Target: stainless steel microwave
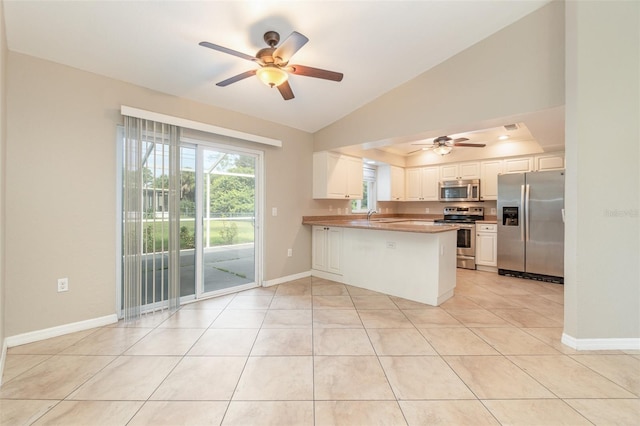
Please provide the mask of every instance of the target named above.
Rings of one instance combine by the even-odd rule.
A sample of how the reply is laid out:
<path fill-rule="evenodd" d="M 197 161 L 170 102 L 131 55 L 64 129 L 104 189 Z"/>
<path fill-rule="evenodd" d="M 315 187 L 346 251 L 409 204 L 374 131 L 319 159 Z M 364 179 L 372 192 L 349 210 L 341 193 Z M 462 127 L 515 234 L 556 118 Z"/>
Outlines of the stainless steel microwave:
<path fill-rule="evenodd" d="M 461 180 L 441 181 L 439 184 L 439 201 L 458 201 L 467 202 L 480 201 L 480 179 L 474 179 L 472 180 Z"/>

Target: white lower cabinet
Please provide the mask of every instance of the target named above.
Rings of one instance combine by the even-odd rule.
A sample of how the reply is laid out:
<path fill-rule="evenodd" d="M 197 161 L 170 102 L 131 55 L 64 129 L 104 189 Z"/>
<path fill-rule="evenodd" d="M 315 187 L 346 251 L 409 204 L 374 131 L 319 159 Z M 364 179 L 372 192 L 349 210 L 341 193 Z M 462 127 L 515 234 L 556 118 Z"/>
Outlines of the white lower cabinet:
<path fill-rule="evenodd" d="M 493 271 L 497 270 L 497 224 L 476 224 L 476 264 L 479 269 L 489 270 Z"/>
<path fill-rule="evenodd" d="M 342 272 L 342 262 L 343 228 L 323 226 L 312 226 L 312 269 L 319 271 L 340 275 Z"/>

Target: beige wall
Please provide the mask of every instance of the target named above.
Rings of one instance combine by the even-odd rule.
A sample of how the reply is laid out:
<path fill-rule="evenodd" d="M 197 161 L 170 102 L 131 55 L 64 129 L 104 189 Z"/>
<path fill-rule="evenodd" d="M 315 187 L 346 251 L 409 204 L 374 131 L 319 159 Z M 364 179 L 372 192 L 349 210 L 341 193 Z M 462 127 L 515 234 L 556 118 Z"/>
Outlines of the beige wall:
<path fill-rule="evenodd" d="M 5 319 L 8 336 L 113 314 L 115 310 L 116 266 L 116 125 L 122 122 L 119 110 L 122 104 L 282 140 L 283 148 L 255 145 L 256 149 L 264 149 L 266 174 L 265 257 L 264 279 L 269 280 L 310 270 L 310 230 L 301 225 L 301 215 L 313 205 L 310 199 L 311 185 L 312 135 L 293 129 L 167 95 L 31 57 L 10 52 L 7 67 L 7 114 L 6 223 L 6 297 L 8 301 Z M 56 279 L 68 276 L 70 292 L 56 293 Z M 270 216 L 271 207 L 278 207 L 278 217 Z M 295 256 L 287 258 L 287 248 L 292 248 Z"/>
<path fill-rule="evenodd" d="M 553 2 L 538 10 L 417 77 L 367 104 L 344 118 L 317 132 L 314 144 L 314 151 L 327 150 L 345 146 L 441 131 L 445 134 L 452 133 L 447 130 L 463 125 L 469 126 L 466 130 L 475 130 L 492 126 L 480 127 L 481 123 L 498 118 L 540 111 L 564 105 L 564 5 L 560 2 Z"/>
<path fill-rule="evenodd" d="M 5 156 L 6 134 L 6 82 L 5 78 L 6 74 L 6 64 L 7 50 L 4 20 L 4 4 L 0 1 L 0 351 L 2 351 L 5 335 L 5 234 L 5 192 L 4 188 L 5 182 Z M 1 380 L 3 366 L 0 360 L 0 384 Z"/>
<path fill-rule="evenodd" d="M 567 2 L 567 58 L 566 153 L 567 171 L 565 276 L 565 334 L 578 339 L 617 338 L 640 338 L 640 135 L 640 2 Z"/>

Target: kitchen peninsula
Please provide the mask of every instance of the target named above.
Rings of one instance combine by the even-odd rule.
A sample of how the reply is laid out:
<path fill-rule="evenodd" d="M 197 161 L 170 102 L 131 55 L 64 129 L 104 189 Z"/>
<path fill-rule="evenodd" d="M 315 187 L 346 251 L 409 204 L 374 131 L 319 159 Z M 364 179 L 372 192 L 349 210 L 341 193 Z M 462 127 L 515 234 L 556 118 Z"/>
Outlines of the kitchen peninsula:
<path fill-rule="evenodd" d="M 367 219 L 353 219 L 345 217 L 303 217 L 303 224 L 313 226 L 312 275 L 370 290 L 430 305 L 437 306 L 453 296 L 456 280 L 456 238 L 458 226 L 443 224 L 434 225 L 432 221 L 399 218 Z"/>

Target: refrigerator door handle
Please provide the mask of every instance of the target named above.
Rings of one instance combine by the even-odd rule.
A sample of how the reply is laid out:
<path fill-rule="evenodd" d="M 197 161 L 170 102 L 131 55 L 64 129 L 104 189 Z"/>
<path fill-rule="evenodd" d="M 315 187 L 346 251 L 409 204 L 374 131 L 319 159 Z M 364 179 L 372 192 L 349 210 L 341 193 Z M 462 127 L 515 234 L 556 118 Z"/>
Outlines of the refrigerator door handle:
<path fill-rule="evenodd" d="M 529 216 L 530 194 L 530 185 L 526 183 L 525 192 L 525 202 L 524 206 L 525 212 L 524 210 L 525 236 L 525 241 L 529 241 L 530 239 L 530 220 Z"/>
<path fill-rule="evenodd" d="M 524 211 L 521 211 L 520 216 L 520 235 L 521 241 L 525 241 L 525 224 L 522 216 L 524 216 Z M 525 206 L 525 185 L 521 185 L 520 204 L 521 209 L 524 210 Z"/>

